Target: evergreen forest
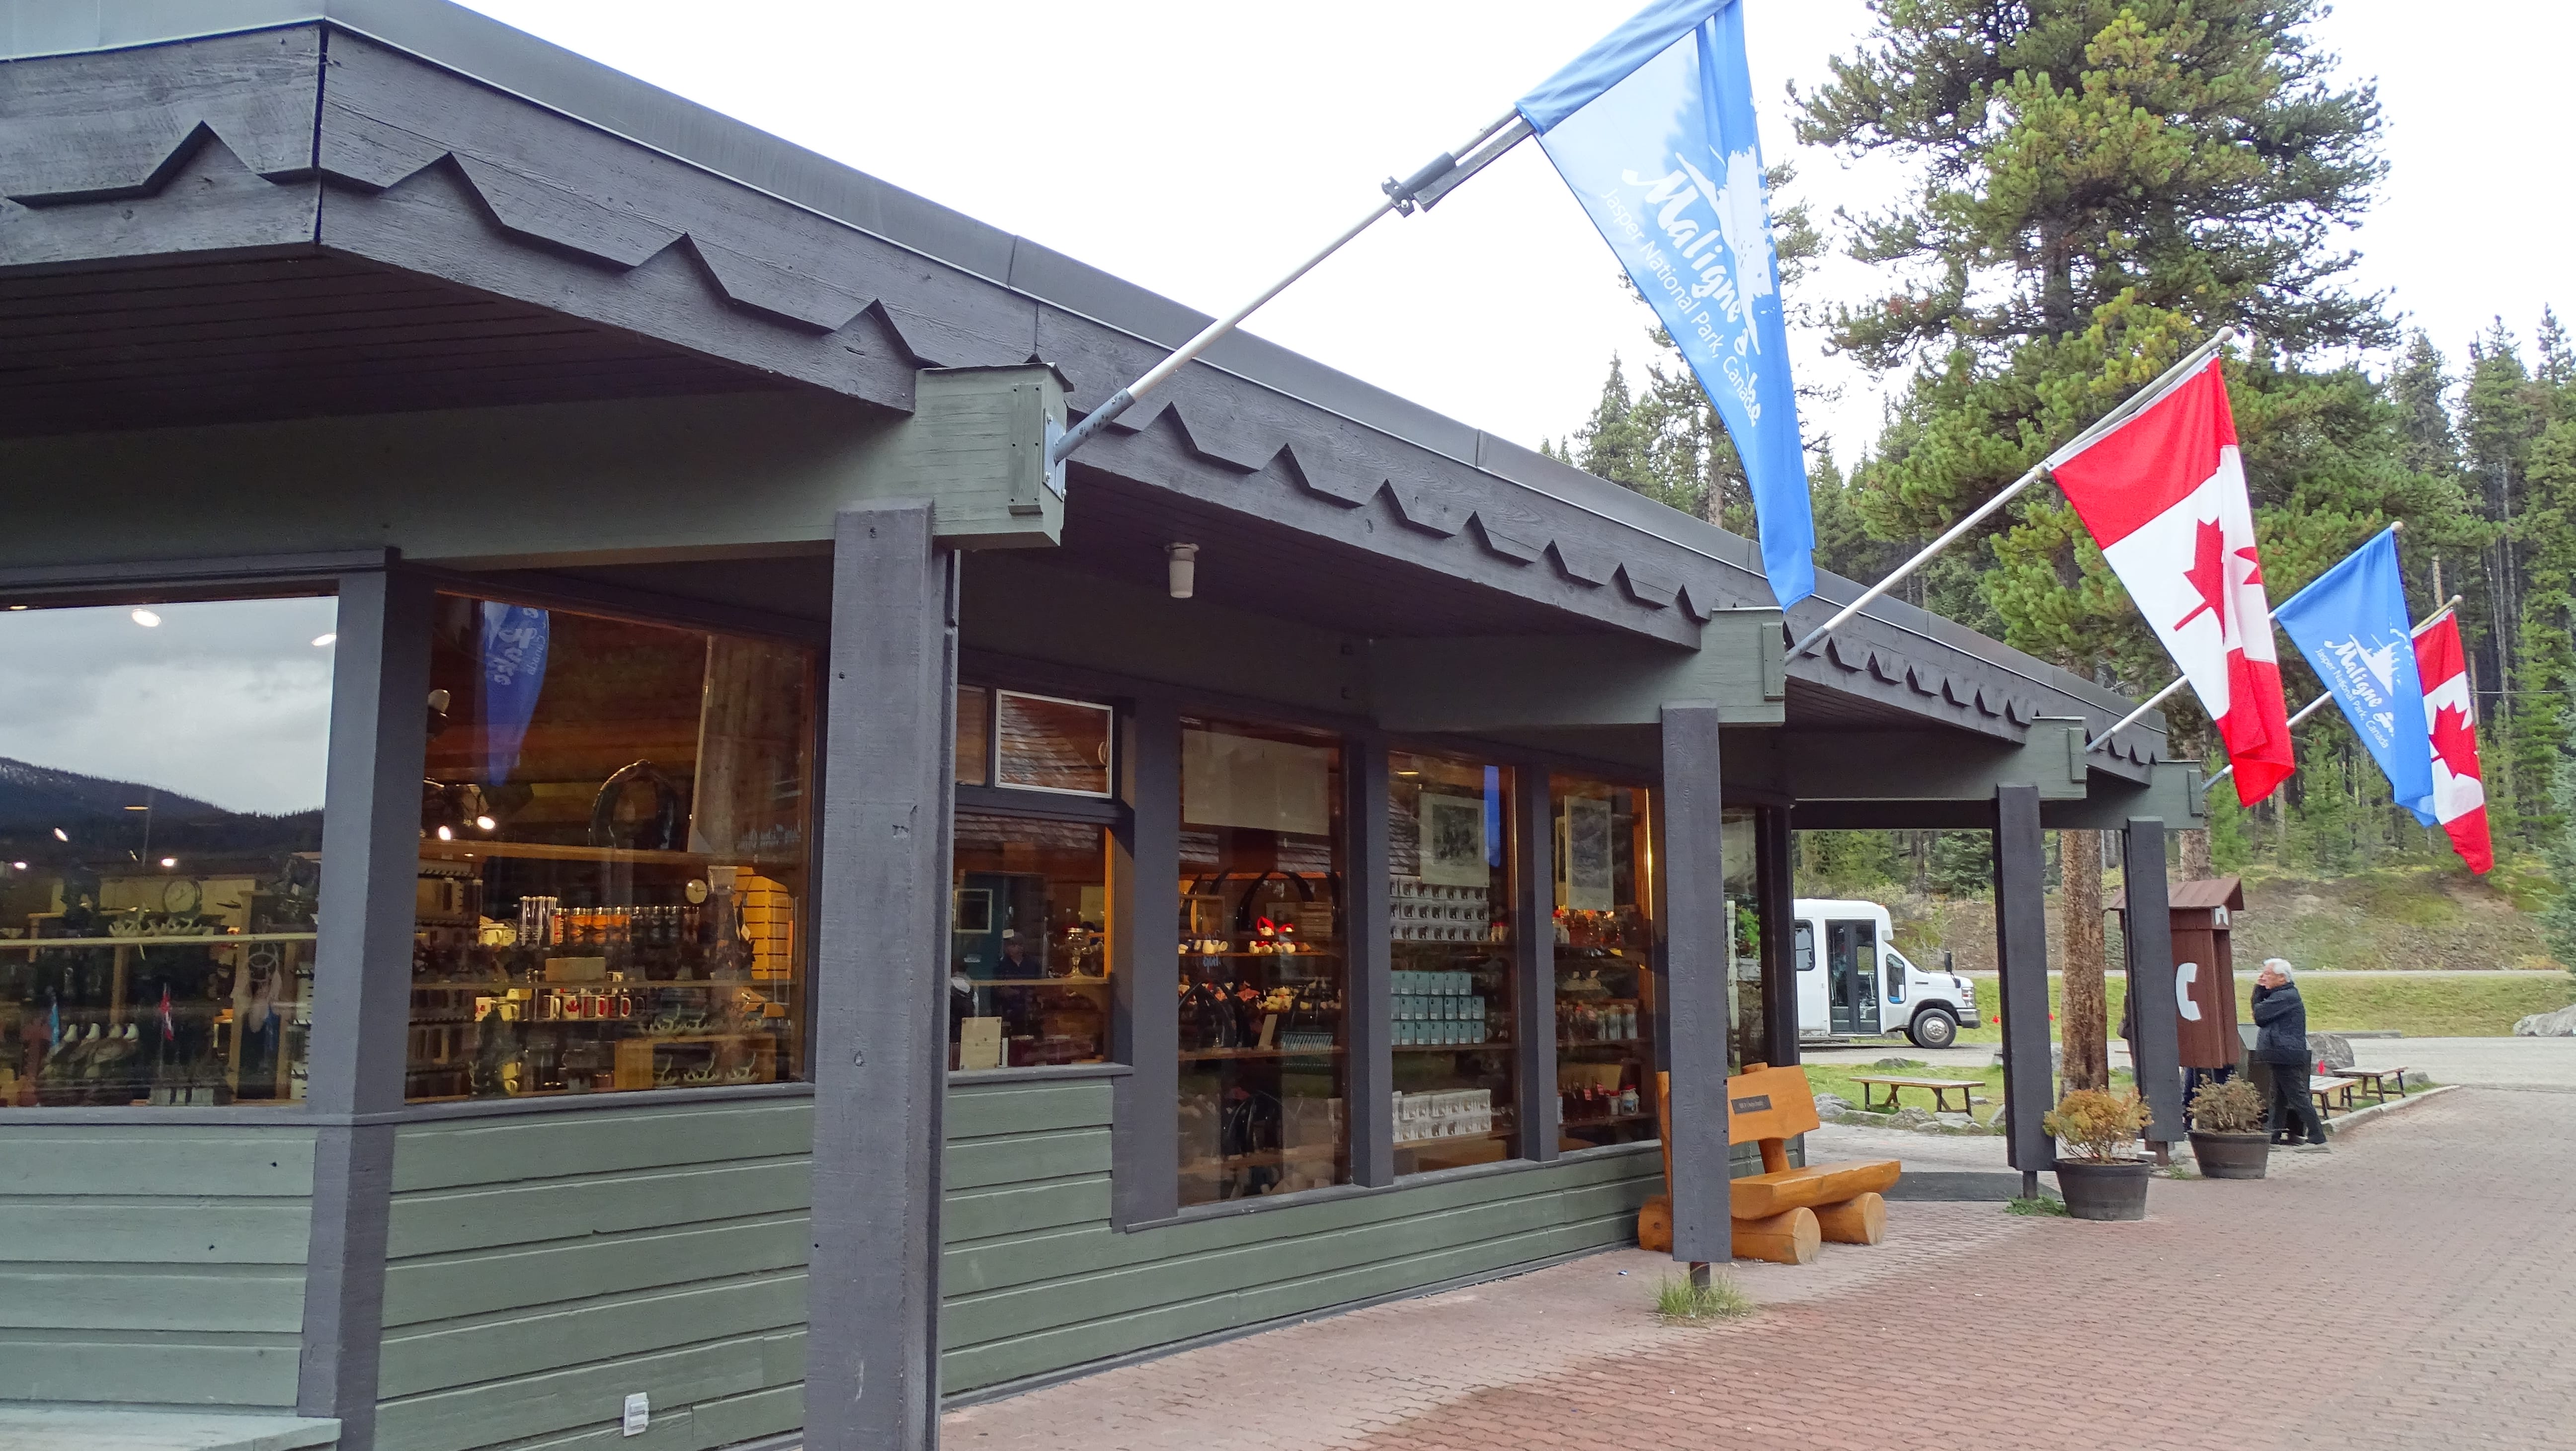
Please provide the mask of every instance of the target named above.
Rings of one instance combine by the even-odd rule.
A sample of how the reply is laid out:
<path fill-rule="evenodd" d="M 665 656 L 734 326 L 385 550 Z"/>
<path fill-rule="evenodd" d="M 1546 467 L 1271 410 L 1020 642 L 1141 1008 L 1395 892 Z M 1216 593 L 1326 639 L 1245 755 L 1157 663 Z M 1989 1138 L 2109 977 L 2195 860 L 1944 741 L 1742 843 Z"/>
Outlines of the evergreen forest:
<path fill-rule="evenodd" d="M 2498 319 L 2481 336 L 2449 340 L 2404 328 L 2396 298 L 2358 290 L 2347 239 L 2385 173 L 2382 115 L 2369 84 L 2336 75 L 2315 37 L 2316 0 L 1873 0 L 1874 28 L 1819 87 L 1792 92 L 1798 139 L 1847 157 L 1895 157 L 1913 182 L 1874 211 L 1821 218 L 1796 202 L 1796 176 L 1774 167 L 1774 235 L 1791 316 L 1878 380 L 1891 399 L 1880 432 L 1839 459 L 1810 435 L 1809 471 L 1820 568 L 1873 582 L 2223 326 L 2236 328 L 2226 367 L 2261 537 L 2266 586 L 2276 604 L 2393 521 L 2399 521 L 2411 603 L 2419 618 L 2458 594 L 2470 658 L 2491 826 L 2500 861 L 2476 889 L 2438 828 L 2421 828 L 2391 793 L 2339 712 L 2321 712 L 2298 729 L 2299 772 L 2268 800 L 2245 811 L 2213 792 L 2211 826 L 2178 842 L 2180 874 L 2267 873 L 2326 880 L 2411 871 L 2539 913 L 2558 961 L 2576 966 L 2576 345 L 2557 317 Z M 1901 586 L 1904 598 L 2142 699 L 2173 677 L 2173 667 L 2065 502 L 2044 483 Z M 1650 333 L 1637 376 L 1616 358 L 1590 420 L 1550 452 L 1619 484 L 1741 533 L 1756 532 L 1740 462 L 1699 386 L 1660 333 Z M 1938 896 L 1983 891 L 1982 833 L 1801 833 L 1801 890 Z M 2056 844 L 2069 968 L 2101 963 L 2102 842 L 2070 831 Z M 1819 299 L 1799 285 L 1829 247 L 1869 265 L 1876 295 Z M 2223 764 L 2209 725 L 2187 692 L 2166 703 L 2173 750 Z M 2294 649 L 2280 645 L 2294 711 L 2321 689 Z"/>

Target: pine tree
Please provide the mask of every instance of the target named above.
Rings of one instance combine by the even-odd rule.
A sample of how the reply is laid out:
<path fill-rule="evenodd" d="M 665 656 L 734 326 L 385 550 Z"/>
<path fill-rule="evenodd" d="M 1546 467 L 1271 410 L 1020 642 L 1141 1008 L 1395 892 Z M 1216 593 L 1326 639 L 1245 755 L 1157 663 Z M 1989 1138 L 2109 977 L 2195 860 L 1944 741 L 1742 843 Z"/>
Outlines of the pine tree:
<path fill-rule="evenodd" d="M 2291 362 L 2322 349 L 2383 344 L 2392 334 L 2378 301 L 2345 285 L 2353 258 L 2330 244 L 2380 179 L 2377 102 L 2369 87 L 2337 89 L 2305 33 L 2317 8 L 2304 0 L 1872 0 L 1878 26 L 1860 53 L 1835 62 L 1832 82 L 1802 101 L 1801 139 L 1854 153 L 1889 152 L 1920 169 L 1921 191 L 1889 212 L 1855 222 L 1854 256 L 1888 268 L 1901 283 L 1875 302 L 1835 312 L 1834 344 L 1872 368 L 1914 367 L 1907 393 L 1870 463 L 1856 472 L 1857 512 L 1873 534 L 1892 541 L 1927 537 L 1982 502 L 2222 325 L 2245 327 L 2257 341 L 2231 383 L 2282 388 L 2281 410 L 2301 424 L 2346 423 L 2368 380 L 2314 383 Z M 2152 691 L 2172 669 L 2062 496 L 2044 487 L 2025 494 L 1973 550 L 1956 549 L 1926 585 L 1933 606 L 2097 680 Z M 2102 1060 L 2102 932 L 2098 913 L 2067 912 L 2063 929 L 2069 1074 Z M 2337 558 L 2383 522 L 2375 490 L 2289 488 L 2271 503 L 2297 502 L 2293 550 Z M 2064 852 L 2077 891 L 2099 889 L 2098 841 Z M 2258 454 L 2265 410 L 2240 410 L 2240 433 Z M 2333 458 L 2303 462 L 2301 474 L 2352 480 Z M 2186 740 L 2207 729 L 2187 707 L 2168 714 Z"/>

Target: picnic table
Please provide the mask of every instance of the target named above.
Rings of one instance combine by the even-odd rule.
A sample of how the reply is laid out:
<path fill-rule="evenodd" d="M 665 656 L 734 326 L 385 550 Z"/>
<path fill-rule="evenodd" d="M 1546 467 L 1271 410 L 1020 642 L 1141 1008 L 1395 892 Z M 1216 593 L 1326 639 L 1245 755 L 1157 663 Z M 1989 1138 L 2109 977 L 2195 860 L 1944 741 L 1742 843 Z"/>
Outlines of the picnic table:
<path fill-rule="evenodd" d="M 2403 1066 L 2386 1068 L 2337 1068 L 2329 1070 L 2331 1077 L 2353 1081 L 2360 1090 L 2368 1093 L 2378 1102 L 2386 1102 L 2392 1097 L 2405 1097 L 2404 1075 L 2407 1070 Z"/>
<path fill-rule="evenodd" d="M 1876 1108 L 1873 1088 L 1883 1087 L 1889 1093 L 1885 1106 L 1891 1109 L 1898 1107 L 1902 1089 L 1912 1088 L 1927 1091 L 1935 1098 L 1935 1112 L 1947 1109 L 1947 1095 L 1955 1090 L 1961 1099 L 1958 1112 L 1970 1112 L 1974 1101 L 1972 1091 L 1985 1086 L 1982 1081 L 1891 1075 L 1853 1075 L 1853 1081 L 1862 1086 L 1865 1109 Z"/>

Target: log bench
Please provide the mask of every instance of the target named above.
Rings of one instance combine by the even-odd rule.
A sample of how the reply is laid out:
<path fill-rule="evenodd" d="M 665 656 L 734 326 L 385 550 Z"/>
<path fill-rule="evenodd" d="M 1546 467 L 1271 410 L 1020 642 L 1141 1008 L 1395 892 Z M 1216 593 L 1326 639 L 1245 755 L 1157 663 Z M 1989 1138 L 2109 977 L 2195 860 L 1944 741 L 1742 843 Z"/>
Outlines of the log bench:
<path fill-rule="evenodd" d="M 1811 1089 L 1801 1069 L 1756 1064 L 1727 1080 L 1730 1144 L 1758 1144 L 1765 1172 L 1730 1181 L 1733 1255 L 1785 1264 L 1811 1264 L 1822 1241 L 1874 1245 L 1883 1242 L 1885 1221 L 1884 1193 L 1901 1174 L 1901 1161 L 1857 1160 L 1793 1167 L 1788 1163 L 1787 1138 L 1821 1127 Z M 1652 1250 L 1672 1248 L 1669 1200 L 1658 1195 L 1640 1215 L 1640 1247 Z"/>

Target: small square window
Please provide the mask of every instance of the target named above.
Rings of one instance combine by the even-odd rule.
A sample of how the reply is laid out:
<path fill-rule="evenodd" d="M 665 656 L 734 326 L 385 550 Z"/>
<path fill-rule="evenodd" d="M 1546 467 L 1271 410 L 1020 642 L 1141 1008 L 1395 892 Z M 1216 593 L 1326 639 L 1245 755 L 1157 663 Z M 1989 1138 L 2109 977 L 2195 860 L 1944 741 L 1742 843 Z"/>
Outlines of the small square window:
<path fill-rule="evenodd" d="M 1099 797 L 1112 795 L 1111 752 L 1114 712 L 1110 706 L 1002 690 L 996 692 L 996 746 L 993 779 L 995 786 Z"/>

